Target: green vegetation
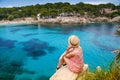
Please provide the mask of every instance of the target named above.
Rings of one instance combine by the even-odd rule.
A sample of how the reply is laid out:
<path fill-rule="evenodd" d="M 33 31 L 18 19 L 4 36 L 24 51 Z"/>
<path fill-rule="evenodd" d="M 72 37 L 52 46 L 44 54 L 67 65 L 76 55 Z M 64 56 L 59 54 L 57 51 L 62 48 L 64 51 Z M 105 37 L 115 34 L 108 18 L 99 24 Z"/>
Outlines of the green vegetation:
<path fill-rule="evenodd" d="M 111 62 L 110 67 L 106 72 L 104 69 L 103 69 L 99 71 L 97 70 L 94 72 L 82 73 L 84 74 L 79 75 L 78 79 L 76 80 L 80 80 L 79 79 L 82 75 L 82 80 L 119 80 L 120 78 L 120 49 L 118 49 L 118 51 L 117 49 L 115 53 L 117 53 L 117 54 L 114 60 Z"/>
<path fill-rule="evenodd" d="M 9 15 L 7 19 L 11 21 L 12 19 L 13 21 L 14 17 L 13 15 Z"/>
<path fill-rule="evenodd" d="M 78 14 L 83 16 L 85 15 L 97 17 L 102 16 L 104 16 L 112 18 L 120 15 L 120 5 L 117 6 L 111 3 L 105 4 L 94 5 L 90 4 L 85 4 L 81 2 L 73 5 L 74 4 L 71 4 L 67 2 L 63 3 L 64 2 L 59 2 L 57 3 L 48 3 L 43 5 L 43 4 L 41 5 L 39 4 L 27 6 L 21 7 L 5 8 L 0 8 L 0 20 L 6 20 L 4 19 L 13 20 L 15 18 L 19 18 L 32 17 L 36 17 L 37 14 L 40 13 L 42 18 L 53 18 L 60 15 L 61 13 L 65 13 L 69 15 L 70 14 Z M 113 12 L 108 13 L 109 11 L 108 12 L 104 9 L 109 9 L 111 11 L 113 11 Z M 115 12 L 113 10 L 117 10 Z"/>

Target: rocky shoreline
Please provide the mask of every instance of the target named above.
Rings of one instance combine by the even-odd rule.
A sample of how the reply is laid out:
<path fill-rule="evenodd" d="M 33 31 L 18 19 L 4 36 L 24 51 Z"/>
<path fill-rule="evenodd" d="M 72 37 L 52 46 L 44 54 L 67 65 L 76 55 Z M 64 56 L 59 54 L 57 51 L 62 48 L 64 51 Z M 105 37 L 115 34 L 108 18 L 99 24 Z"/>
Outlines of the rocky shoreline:
<path fill-rule="evenodd" d="M 88 23 L 101 22 L 115 22 L 120 23 L 120 16 L 116 17 L 111 19 L 106 17 L 98 17 L 94 18 L 84 17 L 61 17 L 46 19 L 39 19 L 39 21 L 37 22 L 44 23 L 54 23 L 67 24 L 77 24 L 75 23 L 82 24 Z"/>
<path fill-rule="evenodd" d="M 93 18 L 87 17 L 59 17 L 46 19 L 42 19 L 42 18 L 38 20 L 37 20 L 33 18 L 27 19 L 25 17 L 25 20 L 18 20 L 16 19 L 12 21 L 6 20 L 4 20 L 0 21 L 0 25 L 15 24 L 31 24 L 38 23 L 42 24 L 46 23 L 59 24 L 84 24 L 88 23 L 101 22 L 115 22 L 120 23 L 120 16 L 116 17 L 115 17 L 111 19 L 106 17 L 97 17 Z"/>

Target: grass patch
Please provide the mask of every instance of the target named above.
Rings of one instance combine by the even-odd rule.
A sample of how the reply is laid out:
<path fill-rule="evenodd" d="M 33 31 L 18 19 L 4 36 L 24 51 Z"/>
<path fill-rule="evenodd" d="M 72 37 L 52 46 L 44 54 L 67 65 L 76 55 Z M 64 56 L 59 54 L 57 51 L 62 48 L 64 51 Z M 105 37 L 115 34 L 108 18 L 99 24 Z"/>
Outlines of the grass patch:
<path fill-rule="evenodd" d="M 104 69 L 98 70 L 100 71 L 97 70 L 93 72 L 88 71 L 87 73 L 85 72 L 81 73 L 76 80 L 119 80 L 120 78 L 120 52 L 118 53 L 117 53 L 116 57 L 114 59 L 109 66 L 110 66 L 108 70 L 107 71 Z M 119 48 L 118 50 L 120 50 Z"/>

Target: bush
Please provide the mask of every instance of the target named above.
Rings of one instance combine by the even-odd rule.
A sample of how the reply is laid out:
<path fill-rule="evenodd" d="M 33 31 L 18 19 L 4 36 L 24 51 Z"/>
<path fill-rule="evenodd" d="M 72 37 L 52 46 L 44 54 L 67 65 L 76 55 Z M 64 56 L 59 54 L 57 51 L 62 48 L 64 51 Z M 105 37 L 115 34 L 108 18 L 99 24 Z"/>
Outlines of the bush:
<path fill-rule="evenodd" d="M 82 79 L 81 80 L 119 80 L 120 79 L 120 53 L 117 54 L 114 60 L 111 62 L 110 67 L 106 72 L 104 69 L 100 71 L 97 71 L 97 70 L 95 72 L 88 72 L 86 75 L 85 74 L 82 74 L 78 76 L 77 80 L 79 80 L 80 77 L 82 77 Z M 116 58 L 117 56 L 118 58 Z M 119 50 L 119 49 L 118 49 Z M 118 56 L 119 56 L 119 57 Z M 85 76 L 84 76 L 85 75 Z"/>
<path fill-rule="evenodd" d="M 15 18 L 14 17 L 13 15 L 9 15 L 7 19 L 11 21 Z"/>

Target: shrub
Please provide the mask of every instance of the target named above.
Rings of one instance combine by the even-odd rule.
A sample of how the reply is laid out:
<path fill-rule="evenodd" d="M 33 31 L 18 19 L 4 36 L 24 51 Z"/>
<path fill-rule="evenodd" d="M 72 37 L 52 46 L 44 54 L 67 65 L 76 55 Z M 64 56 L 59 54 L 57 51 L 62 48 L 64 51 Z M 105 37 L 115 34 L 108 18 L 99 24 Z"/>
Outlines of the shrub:
<path fill-rule="evenodd" d="M 6 19 L 10 20 L 10 21 L 14 19 L 14 16 L 12 15 L 8 15 L 8 18 Z"/>

